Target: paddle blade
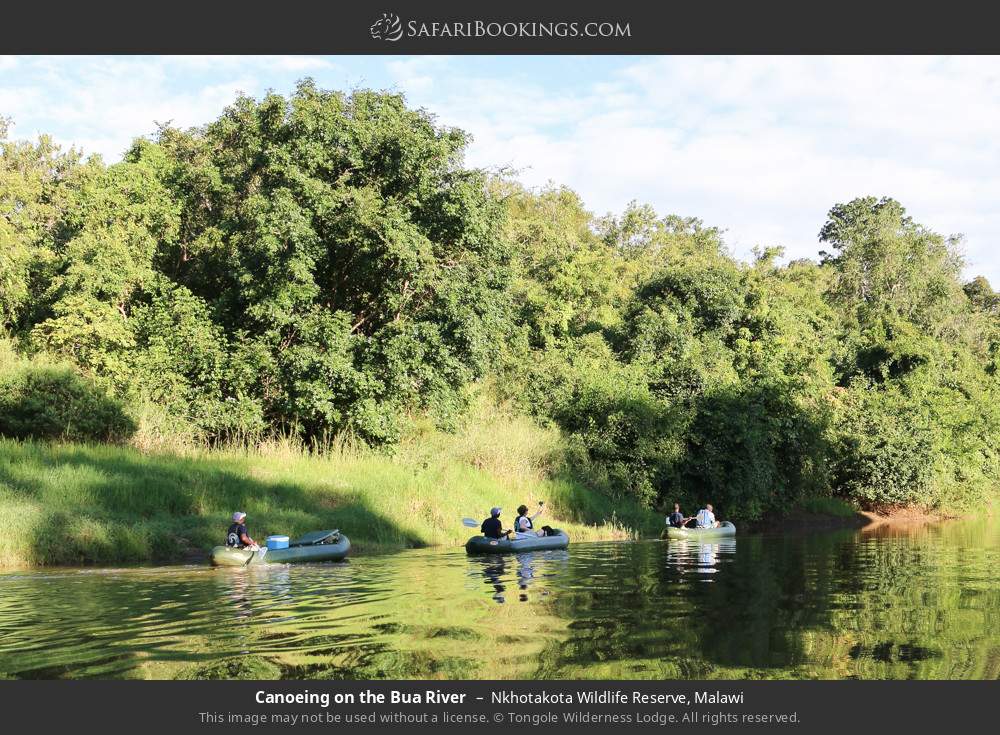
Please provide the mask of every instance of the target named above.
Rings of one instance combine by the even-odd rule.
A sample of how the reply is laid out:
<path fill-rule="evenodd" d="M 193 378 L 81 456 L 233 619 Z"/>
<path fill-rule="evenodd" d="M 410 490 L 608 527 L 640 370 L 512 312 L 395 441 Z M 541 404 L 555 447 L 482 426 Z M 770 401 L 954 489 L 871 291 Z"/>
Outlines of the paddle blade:
<path fill-rule="evenodd" d="M 471 518 L 463 518 L 462 521 L 463 525 L 470 528 L 478 528 L 480 525 L 480 523 Z"/>
<path fill-rule="evenodd" d="M 243 565 L 245 567 L 249 565 L 254 559 L 257 555 L 257 551 L 251 551 L 250 555 Z M 266 553 L 266 547 L 260 555 L 261 558 L 263 558 L 263 554 Z"/>

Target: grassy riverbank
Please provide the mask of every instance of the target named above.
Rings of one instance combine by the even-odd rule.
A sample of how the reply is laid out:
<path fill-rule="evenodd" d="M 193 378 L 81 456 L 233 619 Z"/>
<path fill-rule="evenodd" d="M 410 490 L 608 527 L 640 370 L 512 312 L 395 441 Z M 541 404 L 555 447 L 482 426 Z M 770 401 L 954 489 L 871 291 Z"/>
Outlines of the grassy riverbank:
<path fill-rule="evenodd" d="M 463 516 L 482 517 L 494 503 L 504 507 L 507 520 L 518 504 L 546 500 L 546 522 L 566 528 L 578 540 L 616 538 L 653 533 L 663 520 L 631 503 L 616 503 L 559 472 L 559 435 L 523 419 L 495 411 L 477 416 L 477 421 L 455 435 L 429 430 L 403 444 L 393 456 L 344 446 L 319 457 L 289 445 L 273 444 L 252 453 L 232 450 L 187 450 L 148 452 L 121 446 L 37 443 L 0 439 L 0 566 L 177 561 L 194 559 L 221 540 L 233 509 L 247 510 L 252 535 L 259 539 L 270 533 L 298 534 L 313 529 L 338 527 L 350 536 L 357 553 L 432 545 L 459 545 L 471 534 L 459 521 Z"/>

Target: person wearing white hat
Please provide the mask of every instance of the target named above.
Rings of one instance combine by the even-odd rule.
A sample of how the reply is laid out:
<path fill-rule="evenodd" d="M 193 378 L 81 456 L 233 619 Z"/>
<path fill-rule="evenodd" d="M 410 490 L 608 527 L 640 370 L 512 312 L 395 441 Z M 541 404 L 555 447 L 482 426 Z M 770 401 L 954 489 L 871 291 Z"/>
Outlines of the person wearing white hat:
<path fill-rule="evenodd" d="M 246 518 L 246 513 L 241 511 L 233 512 L 232 519 L 232 523 L 227 532 L 226 546 L 237 548 L 245 548 L 255 550 L 259 548 L 257 544 L 249 535 L 245 524 Z"/>

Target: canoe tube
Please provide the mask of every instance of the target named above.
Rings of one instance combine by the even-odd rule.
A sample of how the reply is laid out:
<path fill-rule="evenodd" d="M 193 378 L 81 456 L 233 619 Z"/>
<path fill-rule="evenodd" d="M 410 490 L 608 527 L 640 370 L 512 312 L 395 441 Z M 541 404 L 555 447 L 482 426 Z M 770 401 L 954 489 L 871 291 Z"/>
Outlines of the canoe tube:
<path fill-rule="evenodd" d="M 482 536 L 474 536 L 467 541 L 465 547 L 468 554 L 490 554 L 515 553 L 540 550 L 559 549 L 567 549 L 569 542 L 569 537 L 563 530 L 553 529 L 554 535 L 530 538 L 522 538 L 513 540 L 505 539 L 493 539 Z"/>
<path fill-rule="evenodd" d="M 285 549 L 261 550 L 253 551 L 223 546 L 214 547 L 211 553 L 212 564 L 216 566 L 246 566 L 264 564 L 280 564 L 310 562 L 340 561 L 346 557 L 350 549 L 350 542 L 346 535 L 340 534 L 335 542 L 309 545 L 291 546 Z"/>
<path fill-rule="evenodd" d="M 660 538 L 681 539 L 701 539 L 733 536 L 736 532 L 736 526 L 730 522 L 726 521 L 716 528 L 685 528 L 667 527 Z"/>

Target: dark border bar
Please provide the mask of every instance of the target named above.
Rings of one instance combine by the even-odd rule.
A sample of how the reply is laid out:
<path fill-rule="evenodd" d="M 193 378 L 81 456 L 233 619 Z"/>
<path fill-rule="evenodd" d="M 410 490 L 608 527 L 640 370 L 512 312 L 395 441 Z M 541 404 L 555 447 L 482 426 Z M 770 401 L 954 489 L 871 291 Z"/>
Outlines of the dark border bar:
<path fill-rule="evenodd" d="M 545 54 L 840 53 L 1000 53 L 1000 39 L 990 4 L 956 0 L 945 5 L 849 0 L 833 3 L 780 0 L 666 0 L 616 0 L 612 2 L 513 0 L 490 4 L 437 0 L 389 0 L 375 4 L 353 4 L 323 0 L 197 0 L 179 0 L 166 4 L 98 0 L 61 5 L 40 2 L 12 3 L 5 8 L 0 47 L 2 53 L 359 54 Z M 587 23 L 606 24 L 604 31 L 626 26 L 629 32 L 587 35 Z M 388 15 L 384 30 L 371 30 Z"/>
<path fill-rule="evenodd" d="M 320 731 L 377 731 L 410 729 L 473 732 L 510 732 L 511 727 L 553 729 L 559 732 L 685 732 L 690 733 L 764 731 L 822 733 L 951 732 L 955 727 L 992 729 L 986 712 L 996 690 L 996 682 L 807 682 L 799 681 L 697 682 L 557 681 L 549 682 L 305 681 L 259 682 L 0 681 L 0 706 L 6 731 L 75 731 L 81 725 L 100 733 L 154 733 Z M 273 701 L 288 696 L 300 698 L 301 704 Z"/>

